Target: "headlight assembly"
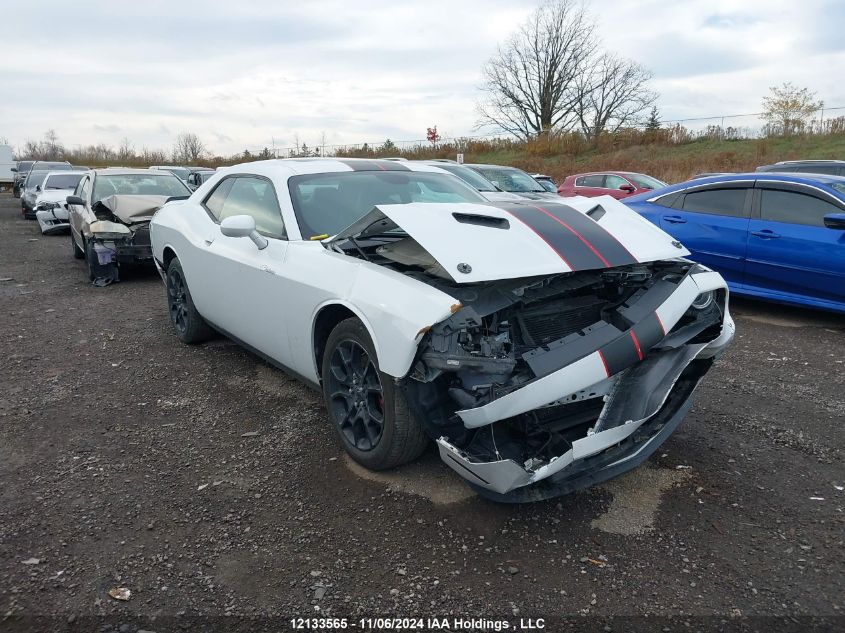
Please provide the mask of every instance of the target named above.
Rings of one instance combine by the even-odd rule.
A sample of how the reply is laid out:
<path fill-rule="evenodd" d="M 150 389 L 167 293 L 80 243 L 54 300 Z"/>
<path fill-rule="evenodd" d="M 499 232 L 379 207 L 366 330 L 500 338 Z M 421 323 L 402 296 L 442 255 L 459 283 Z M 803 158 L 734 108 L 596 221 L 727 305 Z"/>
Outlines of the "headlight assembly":
<path fill-rule="evenodd" d="M 707 308 L 712 304 L 714 299 L 714 295 L 713 291 L 708 291 L 698 295 L 691 305 L 697 310 L 703 310 Z"/>

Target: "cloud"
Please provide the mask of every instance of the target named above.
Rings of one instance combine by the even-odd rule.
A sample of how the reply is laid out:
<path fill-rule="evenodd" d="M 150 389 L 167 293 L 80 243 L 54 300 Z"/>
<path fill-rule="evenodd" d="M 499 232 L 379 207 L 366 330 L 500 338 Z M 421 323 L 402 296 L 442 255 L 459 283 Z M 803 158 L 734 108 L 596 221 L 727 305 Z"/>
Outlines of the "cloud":
<path fill-rule="evenodd" d="M 0 68 L 0 82 L 13 98 L 4 100 L 4 128 L 0 134 L 19 144 L 54 127 L 65 144 L 117 143 L 125 136 L 138 146 L 169 148 L 179 131 L 194 131 L 217 153 L 226 154 L 294 142 L 318 143 L 323 132 L 331 144 L 394 141 L 423 138 L 428 125 L 454 135 L 472 135 L 481 65 L 533 9 L 539 0 L 431 0 L 425 4 L 384 0 L 350 3 L 344 0 L 315 0 L 297 3 L 214 0 L 175 3 L 163 0 L 129 3 L 100 0 L 45 0 L 27 5 L 4 36 L 4 45 L 23 63 Z M 603 45 L 653 69 L 661 113 L 667 118 L 757 110 L 767 87 L 788 80 L 815 90 L 830 104 L 845 103 L 845 90 L 830 69 L 840 67 L 843 45 L 839 27 L 845 18 L 841 1 L 806 0 L 798 7 L 790 0 L 746 0 L 738 11 L 734 0 L 640 0 L 592 0 L 591 8 Z M 58 52 L 33 36 L 49 25 L 73 26 L 85 15 L 84 33 Z"/>

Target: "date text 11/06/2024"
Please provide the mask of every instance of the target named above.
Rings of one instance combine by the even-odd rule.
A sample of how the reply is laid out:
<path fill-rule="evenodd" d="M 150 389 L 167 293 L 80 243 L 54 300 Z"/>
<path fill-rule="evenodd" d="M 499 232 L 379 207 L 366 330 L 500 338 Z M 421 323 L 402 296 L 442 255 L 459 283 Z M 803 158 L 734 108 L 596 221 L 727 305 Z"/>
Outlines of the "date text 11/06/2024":
<path fill-rule="evenodd" d="M 372 618 L 366 617 L 355 620 L 347 618 L 327 618 L 292 618 L 290 621 L 292 629 L 299 630 L 324 631 L 355 628 L 367 631 L 399 631 L 403 630 L 416 631 L 442 630 L 459 631 L 494 631 L 519 630 L 545 630 L 545 620 L 541 618 L 521 618 L 516 622 L 478 618 L 394 618 L 384 617 Z"/>

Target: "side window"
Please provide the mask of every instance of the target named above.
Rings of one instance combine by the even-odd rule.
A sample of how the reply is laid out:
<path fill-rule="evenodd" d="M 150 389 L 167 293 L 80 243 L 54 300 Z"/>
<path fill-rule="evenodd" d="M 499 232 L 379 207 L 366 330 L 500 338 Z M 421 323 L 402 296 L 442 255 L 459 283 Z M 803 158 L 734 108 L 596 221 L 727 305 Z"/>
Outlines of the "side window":
<path fill-rule="evenodd" d="M 588 175 L 577 178 L 575 186 L 586 187 L 600 188 L 604 187 L 604 175 Z"/>
<path fill-rule="evenodd" d="M 207 196 L 203 203 L 208 211 L 218 222 L 222 219 L 221 215 L 223 204 L 234 183 L 235 178 L 226 178 L 219 183 L 217 187 Z"/>
<path fill-rule="evenodd" d="M 732 189 L 711 189 L 687 193 L 684 198 L 682 210 L 723 216 L 748 217 L 745 208 L 745 202 L 747 189 L 740 188 Z"/>
<path fill-rule="evenodd" d="M 79 197 L 86 201 L 88 201 L 90 197 L 91 185 L 91 179 L 87 177 L 81 181 L 80 186 L 80 192 Z"/>
<path fill-rule="evenodd" d="M 824 227 L 823 216 L 833 213 L 842 213 L 841 209 L 830 203 L 810 195 L 791 191 L 785 191 L 769 189 L 761 189 L 761 219 L 770 221 Z"/>
<path fill-rule="evenodd" d="M 255 220 L 256 228 L 259 232 L 268 236 L 282 239 L 286 238 L 285 230 L 280 209 L 274 188 L 270 182 L 262 178 L 244 176 L 232 178 L 233 183 L 223 203 L 219 219 L 222 220 L 233 215 L 251 215 Z"/>
<path fill-rule="evenodd" d="M 614 175 L 607 175 L 605 178 L 605 187 L 609 189 L 618 189 L 623 186 L 631 184 L 628 181 L 621 177 Z"/>

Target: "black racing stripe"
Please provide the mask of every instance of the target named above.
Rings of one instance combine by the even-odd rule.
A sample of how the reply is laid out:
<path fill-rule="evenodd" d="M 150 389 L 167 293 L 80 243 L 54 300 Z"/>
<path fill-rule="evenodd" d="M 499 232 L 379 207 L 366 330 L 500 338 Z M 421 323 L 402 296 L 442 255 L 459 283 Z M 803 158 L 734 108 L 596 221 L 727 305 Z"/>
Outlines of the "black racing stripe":
<path fill-rule="evenodd" d="M 633 340 L 627 330 L 625 334 L 604 347 L 600 350 L 605 361 L 610 376 L 613 375 L 627 368 L 636 363 L 640 360 Z"/>
<path fill-rule="evenodd" d="M 653 312 L 647 317 L 633 326 L 634 333 L 640 345 L 641 350 L 644 355 L 665 337 L 657 313 Z"/>
<path fill-rule="evenodd" d="M 536 377 L 541 377 L 549 374 L 593 353 L 598 349 L 620 336 L 620 331 L 611 324 L 601 321 L 578 333 L 573 333 L 564 338 L 539 347 L 524 353 L 522 357 Z"/>
<path fill-rule="evenodd" d="M 568 230 L 553 218 L 538 208 L 526 205 L 508 205 L 505 209 L 530 228 L 542 238 L 564 261 L 572 270 L 584 270 L 605 268 L 606 264 L 579 239 L 572 231 Z"/>
<path fill-rule="evenodd" d="M 568 206 L 559 204 L 548 204 L 544 206 L 538 201 L 540 207 L 563 222 L 580 235 L 607 261 L 610 267 L 615 267 L 639 263 L 626 248 L 610 233 L 596 221 L 584 214 Z"/>
<path fill-rule="evenodd" d="M 340 162 L 348 166 L 354 171 L 411 171 L 399 161 L 384 161 L 360 159 L 352 159 L 348 160 L 340 159 L 336 159 Z"/>

